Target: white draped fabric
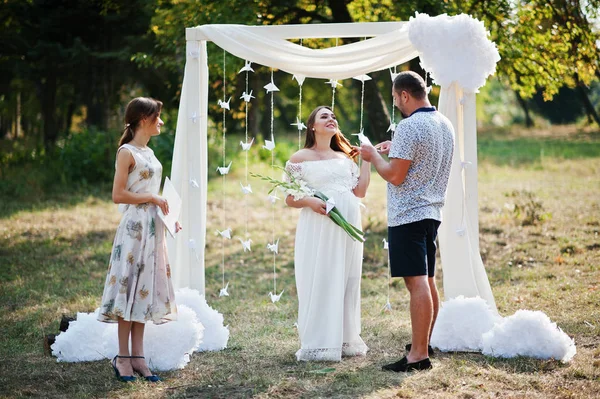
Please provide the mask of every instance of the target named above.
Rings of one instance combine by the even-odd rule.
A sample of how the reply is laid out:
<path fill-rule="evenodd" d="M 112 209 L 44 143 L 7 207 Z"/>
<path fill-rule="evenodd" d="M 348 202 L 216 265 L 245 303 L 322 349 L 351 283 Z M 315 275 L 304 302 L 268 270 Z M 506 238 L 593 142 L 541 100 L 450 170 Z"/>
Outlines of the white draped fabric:
<path fill-rule="evenodd" d="M 363 41 L 326 49 L 311 49 L 291 43 L 281 35 L 273 35 L 277 28 L 289 29 L 311 38 L 315 25 L 269 28 L 234 25 L 205 25 L 187 30 L 186 65 L 177 126 L 173 159 L 172 180 L 183 200 L 181 222 L 184 227 L 175 240 L 170 240 L 169 251 L 176 288 L 189 287 L 204 292 L 204 257 L 206 214 L 208 77 L 206 41 L 210 40 L 230 53 L 245 60 L 311 78 L 344 79 L 398 65 L 418 56 L 427 60 L 426 68 L 434 76 L 444 77 L 438 109 L 451 120 L 456 130 L 456 146 L 443 222 L 440 229 L 440 246 L 444 276 L 444 291 L 446 300 L 458 296 L 481 296 L 495 309 L 494 299 L 478 249 L 477 163 L 476 143 L 475 92 L 488 76 L 493 73 L 499 57 L 494 45 L 488 40 L 482 23 L 467 16 L 450 17 L 443 15 L 435 17 L 419 14 L 408 23 L 358 24 L 362 26 L 386 27 L 393 26 L 392 30 Z M 354 24 L 336 24 L 329 37 L 348 37 Z M 445 58 L 434 57 L 436 49 L 448 54 Z M 454 53 L 446 51 L 449 46 L 455 49 Z M 452 70 L 446 71 L 446 65 L 452 65 Z"/>

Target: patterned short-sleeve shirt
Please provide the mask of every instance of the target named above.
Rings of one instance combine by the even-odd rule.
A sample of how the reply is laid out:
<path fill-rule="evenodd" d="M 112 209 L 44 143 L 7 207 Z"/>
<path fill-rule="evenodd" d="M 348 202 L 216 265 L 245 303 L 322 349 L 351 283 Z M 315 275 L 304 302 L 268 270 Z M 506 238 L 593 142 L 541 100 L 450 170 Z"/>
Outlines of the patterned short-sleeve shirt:
<path fill-rule="evenodd" d="M 392 227 L 410 223 L 425 219 L 442 220 L 441 209 L 444 205 L 446 192 L 451 166 L 454 147 L 454 130 L 450 121 L 433 107 L 418 109 L 409 117 L 398 123 L 389 153 L 389 158 L 398 158 L 412 161 L 404 182 L 397 186 L 388 182 L 388 225 Z"/>

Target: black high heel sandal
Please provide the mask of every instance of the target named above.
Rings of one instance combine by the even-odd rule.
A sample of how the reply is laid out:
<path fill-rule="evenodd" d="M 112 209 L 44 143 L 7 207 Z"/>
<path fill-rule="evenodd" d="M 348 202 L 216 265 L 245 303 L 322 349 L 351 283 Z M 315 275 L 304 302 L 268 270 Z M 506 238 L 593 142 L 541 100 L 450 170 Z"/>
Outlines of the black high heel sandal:
<path fill-rule="evenodd" d="M 156 382 L 163 381 L 156 375 L 152 374 L 148 376 L 144 376 L 142 373 L 137 370 L 132 366 L 133 370 L 145 379 L 146 381 L 151 382 Z M 130 358 L 138 358 L 145 359 L 145 357 L 143 356 L 130 356 Z"/>
<path fill-rule="evenodd" d="M 111 363 L 112 366 L 115 372 L 116 377 L 119 381 L 124 382 L 132 382 L 136 381 L 136 377 L 134 376 L 122 376 L 116 366 L 116 362 L 117 358 L 131 358 L 131 356 L 122 356 L 116 355 L 113 359 Z"/>

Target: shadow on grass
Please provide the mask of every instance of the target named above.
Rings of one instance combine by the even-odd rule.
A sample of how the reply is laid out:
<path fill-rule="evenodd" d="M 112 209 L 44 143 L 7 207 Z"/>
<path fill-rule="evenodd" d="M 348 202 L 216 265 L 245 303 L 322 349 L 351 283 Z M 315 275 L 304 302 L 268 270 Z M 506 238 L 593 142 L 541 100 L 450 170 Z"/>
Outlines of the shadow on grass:
<path fill-rule="evenodd" d="M 12 195 L 0 190 L 0 219 L 6 219 L 19 212 L 25 211 L 30 212 L 58 208 L 70 208 L 94 198 L 105 201 L 111 198 L 112 183 L 108 183 L 90 186 L 77 186 L 58 185 L 47 191 L 24 187 L 22 192 Z"/>

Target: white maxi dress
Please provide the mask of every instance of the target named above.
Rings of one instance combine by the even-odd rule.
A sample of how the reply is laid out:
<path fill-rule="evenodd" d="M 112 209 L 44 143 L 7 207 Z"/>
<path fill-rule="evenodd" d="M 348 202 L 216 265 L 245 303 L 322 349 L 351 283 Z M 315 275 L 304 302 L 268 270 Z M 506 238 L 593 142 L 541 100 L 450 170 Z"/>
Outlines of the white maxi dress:
<path fill-rule="evenodd" d="M 298 222 L 295 241 L 295 276 L 299 302 L 298 319 L 298 329 L 301 347 L 296 354 L 297 360 L 314 361 L 340 361 L 342 356 L 365 355 L 368 349 L 361 337 L 361 320 L 360 291 L 363 251 L 363 243 L 354 240 L 327 216 L 318 214 L 309 208 L 302 208 Z M 286 168 L 294 178 L 303 180 L 312 188 L 335 200 L 335 205 L 348 222 L 361 229 L 360 202 L 352 191 L 358 182 L 358 166 L 349 157 L 296 163 L 287 163 Z"/>

